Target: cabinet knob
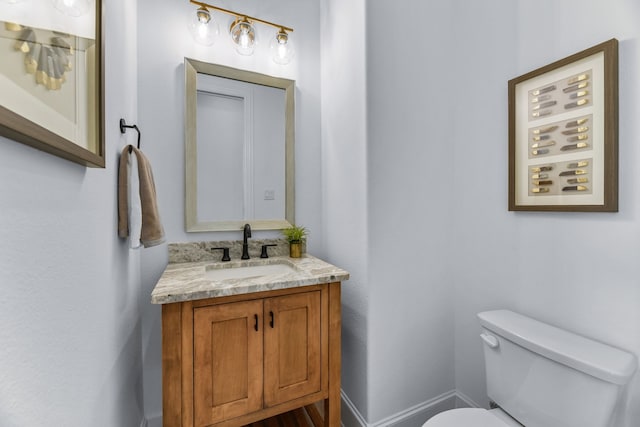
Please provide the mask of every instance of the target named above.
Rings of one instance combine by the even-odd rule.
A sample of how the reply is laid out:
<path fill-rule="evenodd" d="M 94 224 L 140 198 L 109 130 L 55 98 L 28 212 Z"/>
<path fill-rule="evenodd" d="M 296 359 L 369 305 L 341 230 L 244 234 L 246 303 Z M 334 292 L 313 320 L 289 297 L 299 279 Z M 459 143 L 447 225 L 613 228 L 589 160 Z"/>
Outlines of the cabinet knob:
<path fill-rule="evenodd" d="M 273 328 L 274 328 L 274 315 L 273 311 L 270 311 L 270 327 Z"/>
<path fill-rule="evenodd" d="M 254 314 L 255 324 L 254 328 L 256 332 L 257 331 L 259 330 L 259 319 L 257 314 Z"/>

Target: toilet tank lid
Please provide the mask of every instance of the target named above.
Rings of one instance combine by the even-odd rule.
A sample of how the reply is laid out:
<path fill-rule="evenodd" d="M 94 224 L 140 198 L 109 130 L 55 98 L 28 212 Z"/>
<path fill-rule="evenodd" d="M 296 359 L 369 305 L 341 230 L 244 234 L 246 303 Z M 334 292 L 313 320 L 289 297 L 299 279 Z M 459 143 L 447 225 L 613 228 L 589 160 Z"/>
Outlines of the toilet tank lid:
<path fill-rule="evenodd" d="M 634 355 L 627 352 L 544 323 L 508 310 L 495 310 L 478 313 L 478 317 L 482 326 L 495 333 L 535 353 L 590 375 L 612 383 L 621 385 L 626 383 L 636 370 L 637 361 Z"/>

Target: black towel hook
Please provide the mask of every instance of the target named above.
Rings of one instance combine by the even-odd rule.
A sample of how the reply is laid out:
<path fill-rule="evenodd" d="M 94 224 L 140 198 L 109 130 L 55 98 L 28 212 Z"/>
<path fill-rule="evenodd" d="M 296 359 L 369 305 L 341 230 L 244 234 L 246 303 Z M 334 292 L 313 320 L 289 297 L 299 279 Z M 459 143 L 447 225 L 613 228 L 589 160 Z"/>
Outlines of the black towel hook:
<path fill-rule="evenodd" d="M 140 149 L 141 132 L 137 126 L 138 125 L 127 125 L 125 119 L 121 118 L 119 124 L 121 133 L 123 134 L 125 133 L 127 128 L 135 129 L 137 131 L 138 135 L 137 148 Z M 129 147 L 129 151 L 131 154 L 132 149 L 133 148 Z"/>

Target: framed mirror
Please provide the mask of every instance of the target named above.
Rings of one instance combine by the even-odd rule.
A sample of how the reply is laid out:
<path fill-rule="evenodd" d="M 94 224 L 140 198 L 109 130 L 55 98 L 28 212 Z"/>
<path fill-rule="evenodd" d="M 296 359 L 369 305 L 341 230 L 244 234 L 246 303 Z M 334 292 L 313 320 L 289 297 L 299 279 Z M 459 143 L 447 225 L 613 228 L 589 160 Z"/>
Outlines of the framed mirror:
<path fill-rule="evenodd" d="M 255 230 L 283 229 L 294 223 L 294 99 L 295 81 L 185 58 L 185 224 L 187 232 L 240 230 L 246 222 Z"/>

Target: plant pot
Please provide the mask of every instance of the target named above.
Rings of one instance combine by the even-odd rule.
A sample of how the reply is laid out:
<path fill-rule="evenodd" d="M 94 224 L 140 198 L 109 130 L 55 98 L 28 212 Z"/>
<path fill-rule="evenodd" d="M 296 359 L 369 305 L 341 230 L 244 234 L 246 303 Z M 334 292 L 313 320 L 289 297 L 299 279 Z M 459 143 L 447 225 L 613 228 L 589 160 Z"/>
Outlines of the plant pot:
<path fill-rule="evenodd" d="M 290 242 L 290 257 L 293 258 L 300 258 L 302 254 L 302 243 L 299 241 L 295 242 Z"/>

